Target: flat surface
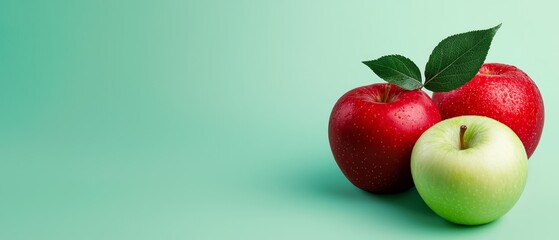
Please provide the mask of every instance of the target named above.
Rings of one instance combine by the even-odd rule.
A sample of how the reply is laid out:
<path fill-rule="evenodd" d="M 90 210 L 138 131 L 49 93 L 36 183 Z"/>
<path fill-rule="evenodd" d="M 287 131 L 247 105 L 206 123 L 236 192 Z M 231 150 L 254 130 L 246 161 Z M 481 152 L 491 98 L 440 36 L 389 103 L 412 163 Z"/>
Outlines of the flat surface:
<path fill-rule="evenodd" d="M 557 239 L 557 216 L 559 209 L 557 145 L 559 109 L 557 58 L 559 53 L 556 6 L 550 1 L 509 1 L 505 4 L 479 0 L 459 4 L 447 1 L 382 1 L 338 1 L 279 1 L 275 2 L 225 1 L 7 1 L 0 2 L 0 239 L 341 239 Z M 529 163 L 529 178 L 524 194 L 513 210 L 497 222 L 477 227 L 461 227 L 447 223 L 430 211 L 414 190 L 395 195 L 371 195 L 358 190 L 345 179 L 334 162 L 327 142 L 327 123 L 331 108 L 341 95 L 352 88 L 380 81 L 361 61 L 395 53 L 407 56 L 423 69 L 431 51 L 440 40 L 451 34 L 494 26 L 503 23 L 493 42 L 487 61 L 513 64 L 527 72 L 537 83 L 543 95 L 546 108 L 546 122 L 541 143 Z"/>

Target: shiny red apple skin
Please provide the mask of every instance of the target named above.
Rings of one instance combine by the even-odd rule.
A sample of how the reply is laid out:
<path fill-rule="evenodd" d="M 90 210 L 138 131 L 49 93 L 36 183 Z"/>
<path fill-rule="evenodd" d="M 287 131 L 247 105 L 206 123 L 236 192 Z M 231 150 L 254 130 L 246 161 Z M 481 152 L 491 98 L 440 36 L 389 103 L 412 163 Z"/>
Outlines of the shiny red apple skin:
<path fill-rule="evenodd" d="M 381 102 L 384 96 L 386 83 L 379 83 L 353 89 L 346 93 L 338 100 L 333 109 L 329 121 L 328 132 L 330 146 L 337 164 L 348 180 L 357 187 L 366 191 L 376 193 L 387 193 L 402 192 L 414 186 L 410 169 L 410 162 L 411 152 L 416 141 L 424 131 L 441 120 L 440 114 L 431 98 L 421 90 L 408 91 L 391 84 L 387 103 Z"/>
<path fill-rule="evenodd" d="M 503 123 L 509 127 L 516 133 L 523 143 L 529 158 L 533 154 L 539 142 L 543 130 L 544 122 L 544 106 L 542 97 L 540 92 L 534 81 L 525 73 L 516 67 L 509 65 L 497 63 L 485 63 L 474 78 L 466 84 L 459 88 L 448 92 L 437 92 L 433 94 L 433 99 L 440 111 L 443 119 L 464 115 L 479 115 L 489 117 L 499 121 Z"/>

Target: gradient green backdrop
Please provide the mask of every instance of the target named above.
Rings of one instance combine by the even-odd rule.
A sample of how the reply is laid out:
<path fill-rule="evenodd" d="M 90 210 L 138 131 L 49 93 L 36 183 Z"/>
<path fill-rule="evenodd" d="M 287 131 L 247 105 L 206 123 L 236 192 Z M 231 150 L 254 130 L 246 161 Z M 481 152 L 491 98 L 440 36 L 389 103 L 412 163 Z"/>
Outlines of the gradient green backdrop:
<path fill-rule="evenodd" d="M 0 5 L 0 239 L 299 239 L 528 239 L 557 238 L 559 163 L 556 156 L 559 112 L 557 106 L 559 35 L 556 24 L 559 20 L 553 1 L 464 1 L 458 4 L 451 1 L 178 1 L 51 1 L 1 0 Z M 546 105 L 546 123 L 539 147 L 529 162 L 529 180 L 523 195 L 513 210 L 497 222 L 477 227 L 461 227 L 447 223 L 430 211 L 414 189 L 402 194 L 378 196 L 365 193 L 352 186 L 339 171 L 331 154 L 327 139 L 327 124 L 330 111 L 338 97 L 354 87 L 381 81 L 361 62 L 396 52 L 408 56 L 423 68 L 432 49 L 443 38 L 451 34 L 494 26 L 503 23 L 493 42 L 487 61 L 513 64 L 527 72 L 538 83 Z"/>

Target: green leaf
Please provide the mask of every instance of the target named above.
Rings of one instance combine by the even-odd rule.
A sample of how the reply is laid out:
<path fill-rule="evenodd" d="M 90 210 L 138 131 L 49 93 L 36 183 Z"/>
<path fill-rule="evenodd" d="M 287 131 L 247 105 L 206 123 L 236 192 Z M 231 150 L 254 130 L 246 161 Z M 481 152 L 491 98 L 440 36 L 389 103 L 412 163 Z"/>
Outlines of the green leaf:
<path fill-rule="evenodd" d="M 491 42 L 494 36 L 501 25 L 500 24 L 495 27 L 489 29 L 467 32 L 451 36 L 441 41 L 435 48 L 431 54 L 425 69 L 425 80 L 424 87 L 434 92 L 444 92 L 453 90 L 465 84 L 473 78 L 479 70 L 484 62 L 490 47 Z"/>
<path fill-rule="evenodd" d="M 389 56 L 384 56 L 375 60 L 367 61 L 362 62 L 366 65 L 372 70 L 381 78 L 388 82 L 399 86 L 407 90 L 411 90 L 419 88 L 422 86 L 421 74 L 419 68 L 409 59 L 403 56 L 399 55 L 387 55 Z"/>

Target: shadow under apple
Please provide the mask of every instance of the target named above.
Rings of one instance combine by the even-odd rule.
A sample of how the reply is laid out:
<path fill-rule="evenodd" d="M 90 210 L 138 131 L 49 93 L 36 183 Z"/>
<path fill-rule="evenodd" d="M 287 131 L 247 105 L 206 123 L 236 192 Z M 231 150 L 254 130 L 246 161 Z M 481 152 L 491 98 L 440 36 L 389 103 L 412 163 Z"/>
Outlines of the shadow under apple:
<path fill-rule="evenodd" d="M 474 227 L 470 226 L 457 225 L 446 221 L 435 214 L 423 201 L 415 188 L 397 194 L 374 194 L 359 189 L 351 184 L 343 175 L 332 158 L 325 157 L 321 159 L 308 160 L 306 165 L 289 172 L 288 177 L 282 175 L 281 179 L 290 179 L 287 183 L 290 191 L 296 191 L 298 195 L 305 198 L 309 201 L 316 201 L 326 205 L 335 212 L 343 211 L 345 216 L 348 213 L 355 217 L 355 221 L 368 222 L 372 225 L 393 225 L 389 228 L 397 228 L 405 226 L 404 231 L 423 231 L 443 233 L 470 232 L 480 232 L 489 225 L 494 225 L 494 223 Z"/>

